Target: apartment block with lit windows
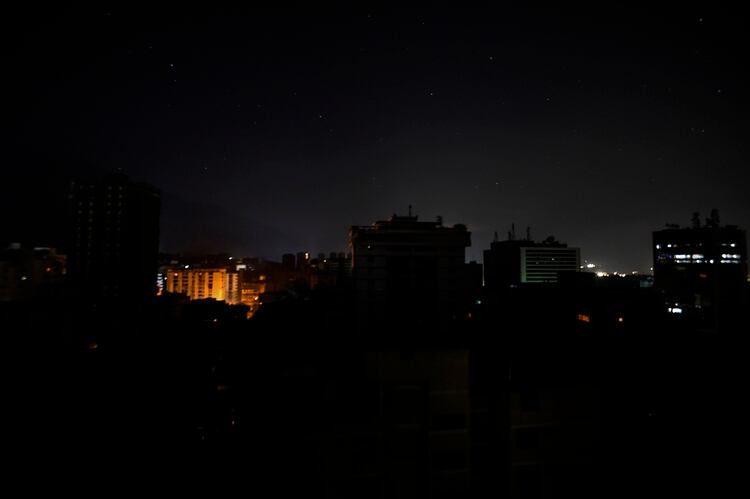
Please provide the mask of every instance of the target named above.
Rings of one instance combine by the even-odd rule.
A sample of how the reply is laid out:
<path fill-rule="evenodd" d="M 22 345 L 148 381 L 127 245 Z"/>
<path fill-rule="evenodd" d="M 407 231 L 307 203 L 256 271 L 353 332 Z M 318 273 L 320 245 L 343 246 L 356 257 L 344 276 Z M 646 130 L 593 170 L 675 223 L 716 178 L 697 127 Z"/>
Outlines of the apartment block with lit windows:
<path fill-rule="evenodd" d="M 165 272 L 164 283 L 167 292 L 185 294 L 191 299 L 214 299 L 218 301 L 224 301 L 229 304 L 238 304 L 241 298 L 238 273 L 230 272 L 223 268 L 182 268 L 170 268 Z"/>
<path fill-rule="evenodd" d="M 653 252 L 654 286 L 668 312 L 674 315 L 705 322 L 707 326 L 716 327 L 721 318 L 738 312 L 746 298 L 747 278 L 747 248 L 745 231 L 736 226 L 720 226 L 717 220 L 710 220 L 703 226 L 696 219 L 692 228 L 673 227 L 653 233 Z"/>

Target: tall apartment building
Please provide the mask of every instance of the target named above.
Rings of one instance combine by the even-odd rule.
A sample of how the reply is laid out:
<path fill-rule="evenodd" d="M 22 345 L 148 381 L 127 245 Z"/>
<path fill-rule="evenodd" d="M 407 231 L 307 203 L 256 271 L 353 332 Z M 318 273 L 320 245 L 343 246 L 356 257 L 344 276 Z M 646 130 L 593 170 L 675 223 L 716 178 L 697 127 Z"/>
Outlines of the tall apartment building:
<path fill-rule="evenodd" d="M 69 196 L 69 224 L 67 237 L 68 273 L 69 280 L 80 296 L 95 300 L 104 299 L 120 302 L 135 302 L 145 300 L 156 294 L 156 285 L 159 238 L 160 192 L 148 184 L 131 182 L 126 175 L 112 174 L 99 179 L 71 181 Z"/>
<path fill-rule="evenodd" d="M 369 226 L 354 226 L 350 228 L 350 244 L 352 252 L 352 274 L 358 307 L 358 315 L 364 318 L 376 318 L 388 315 L 397 315 L 401 317 L 426 317 L 449 312 L 452 307 L 461 301 L 466 285 L 465 249 L 470 245 L 470 233 L 464 225 L 457 224 L 452 227 L 443 226 L 441 219 L 435 222 L 420 222 L 416 216 L 401 216 L 393 215 L 389 220 L 379 221 Z"/>
<path fill-rule="evenodd" d="M 167 292 L 185 294 L 191 299 L 214 299 L 218 301 L 224 301 L 229 304 L 235 304 L 240 303 L 241 299 L 239 281 L 239 275 L 235 272 L 230 272 L 223 268 L 186 268 L 170 268 L 166 270 L 164 278 L 164 285 Z"/>

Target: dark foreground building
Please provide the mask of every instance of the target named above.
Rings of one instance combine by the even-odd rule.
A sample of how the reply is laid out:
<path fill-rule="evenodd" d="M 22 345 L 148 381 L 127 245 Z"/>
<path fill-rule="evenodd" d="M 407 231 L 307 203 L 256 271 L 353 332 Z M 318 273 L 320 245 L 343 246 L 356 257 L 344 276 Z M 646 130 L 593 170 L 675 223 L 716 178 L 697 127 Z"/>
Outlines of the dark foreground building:
<path fill-rule="evenodd" d="M 155 296 L 159 239 L 160 191 L 148 184 L 132 182 L 123 174 L 114 174 L 98 179 L 71 181 L 69 197 L 69 223 L 67 236 L 68 276 L 73 289 L 79 297 L 97 301 L 102 300 L 123 303 L 141 302 Z"/>
<path fill-rule="evenodd" d="M 419 222 L 417 216 L 399 216 L 394 214 L 390 219 L 376 222 L 369 226 L 353 226 L 350 230 L 350 243 L 352 251 L 352 271 L 358 316 L 363 321 L 375 321 L 387 317 L 414 318 L 427 319 L 458 313 L 466 290 L 470 288 L 469 272 L 465 263 L 465 248 L 471 245 L 470 234 L 465 225 L 457 224 L 451 227 L 444 226 L 440 218 L 434 222 Z"/>
<path fill-rule="evenodd" d="M 653 233 L 653 252 L 654 284 L 666 311 L 712 330 L 725 329 L 727 325 L 735 323 L 744 303 L 747 274 L 747 247 L 745 231 L 736 226 L 719 224 L 718 214 L 714 213 L 703 226 L 696 215 L 691 228 L 670 228 Z"/>

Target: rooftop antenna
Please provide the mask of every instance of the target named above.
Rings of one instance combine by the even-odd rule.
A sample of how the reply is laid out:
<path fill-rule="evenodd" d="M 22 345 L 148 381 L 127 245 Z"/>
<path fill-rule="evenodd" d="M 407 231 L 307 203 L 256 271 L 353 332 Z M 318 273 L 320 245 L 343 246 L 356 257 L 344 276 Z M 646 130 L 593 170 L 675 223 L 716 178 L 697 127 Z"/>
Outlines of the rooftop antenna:
<path fill-rule="evenodd" d="M 691 221 L 692 223 L 692 228 L 697 229 L 701 227 L 700 215 L 697 211 L 693 213 Z"/>
<path fill-rule="evenodd" d="M 711 225 L 714 227 L 719 227 L 720 225 L 719 210 L 715 208 L 713 208 L 710 213 Z"/>
<path fill-rule="evenodd" d="M 527 241 L 531 241 L 531 237 L 530 226 L 527 226 L 526 231 L 526 239 Z"/>
<path fill-rule="evenodd" d="M 410 218 L 412 215 L 412 206 L 411 203 L 408 207 L 408 214 Z"/>
<path fill-rule="evenodd" d="M 498 232 L 496 231 L 494 231 L 494 238 L 493 242 L 498 242 Z"/>
<path fill-rule="evenodd" d="M 516 238 L 515 228 L 515 224 L 513 221 L 511 228 L 512 239 L 510 240 L 515 240 Z"/>

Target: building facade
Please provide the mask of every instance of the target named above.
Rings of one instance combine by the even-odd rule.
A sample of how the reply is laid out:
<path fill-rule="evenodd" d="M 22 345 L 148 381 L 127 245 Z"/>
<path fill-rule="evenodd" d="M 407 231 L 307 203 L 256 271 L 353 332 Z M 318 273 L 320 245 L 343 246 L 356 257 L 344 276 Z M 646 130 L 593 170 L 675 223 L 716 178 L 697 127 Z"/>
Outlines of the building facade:
<path fill-rule="evenodd" d="M 738 312 L 746 296 L 747 278 L 747 247 L 745 231 L 736 226 L 721 226 L 717 223 L 710 223 L 703 226 L 698 225 L 688 228 L 671 228 L 653 232 L 653 253 L 654 287 L 662 300 L 665 308 L 670 313 L 714 324 L 721 318 Z"/>
<path fill-rule="evenodd" d="M 465 250 L 470 244 L 470 233 L 464 225 L 457 224 L 452 227 L 444 227 L 441 220 L 434 222 L 420 222 L 416 216 L 401 216 L 393 215 L 389 220 L 379 221 L 369 226 L 353 226 L 350 230 L 350 243 L 352 254 L 352 274 L 359 315 L 370 319 L 392 315 L 403 317 L 432 317 L 436 314 L 450 313 L 451 309 L 462 300 L 466 281 Z"/>
<path fill-rule="evenodd" d="M 241 303 L 241 293 L 239 283 L 239 275 L 235 272 L 230 272 L 223 268 L 169 268 L 165 273 L 164 283 L 166 292 L 186 294 L 191 300 L 204 299 L 213 299 L 231 304 Z"/>
<path fill-rule="evenodd" d="M 517 240 L 509 238 L 505 241 L 495 241 L 491 243 L 490 249 L 484 251 L 485 286 L 491 291 L 497 291 L 524 284 L 557 283 L 561 273 L 578 272 L 580 267 L 580 249 L 568 246 L 551 239 L 541 242 L 535 242 L 529 239 Z"/>
<path fill-rule="evenodd" d="M 156 284 L 159 238 L 160 192 L 148 184 L 131 182 L 125 175 L 113 174 L 100 179 L 71 181 L 69 196 L 69 222 L 67 246 L 69 280 L 79 295 L 97 300 L 102 299 L 133 302 L 146 300 L 156 294 Z"/>

